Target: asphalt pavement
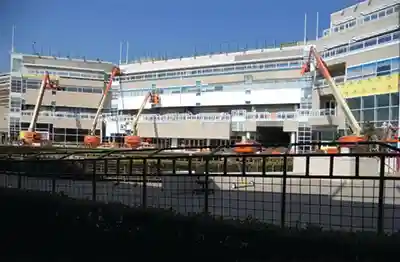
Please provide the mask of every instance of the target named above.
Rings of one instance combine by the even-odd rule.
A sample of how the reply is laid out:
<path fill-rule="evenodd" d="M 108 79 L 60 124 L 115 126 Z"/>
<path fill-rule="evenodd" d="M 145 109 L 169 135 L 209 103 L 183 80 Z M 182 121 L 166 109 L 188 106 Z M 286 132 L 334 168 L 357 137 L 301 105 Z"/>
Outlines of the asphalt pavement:
<path fill-rule="evenodd" d="M 378 222 L 379 180 L 292 178 L 288 179 L 284 191 L 282 185 L 282 179 L 269 177 L 261 178 L 211 177 L 212 182 L 208 188 L 215 191 L 209 194 L 207 200 L 204 193 L 192 194 L 199 186 L 194 180 L 182 177 L 166 177 L 162 179 L 162 183 L 148 183 L 146 189 L 146 201 L 143 201 L 143 185 L 119 179 L 118 180 L 97 182 L 96 189 L 96 197 L 98 201 L 111 202 L 119 202 L 133 206 L 145 204 L 150 207 L 169 208 L 181 213 L 195 213 L 205 211 L 205 202 L 208 201 L 208 212 L 215 216 L 222 216 L 226 218 L 243 218 L 252 217 L 269 223 L 280 224 L 282 216 L 282 203 L 284 203 L 285 224 L 289 226 L 296 226 L 319 225 L 326 229 L 376 230 Z M 400 230 L 400 181 L 393 181 L 387 180 L 384 185 L 383 206 L 383 215 L 384 229 L 389 232 Z M 57 180 L 56 185 L 56 190 L 74 198 L 92 199 L 92 183 L 88 181 Z M 21 181 L 21 187 L 26 189 L 48 191 L 52 190 L 52 181 L 42 178 L 31 178 L 23 177 Z M 0 186 L 17 188 L 18 183 L 17 176 L 5 175 L 0 175 Z M 232 188 L 235 183 L 238 188 Z"/>

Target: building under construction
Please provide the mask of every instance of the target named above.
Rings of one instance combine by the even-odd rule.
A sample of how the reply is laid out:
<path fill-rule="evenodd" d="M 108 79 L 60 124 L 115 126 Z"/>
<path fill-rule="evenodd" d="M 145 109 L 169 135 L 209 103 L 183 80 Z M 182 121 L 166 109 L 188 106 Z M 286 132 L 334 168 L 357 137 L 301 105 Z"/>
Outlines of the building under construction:
<path fill-rule="evenodd" d="M 3 139 L 12 142 L 18 141 L 22 132 L 28 130 L 30 125 L 34 124 L 33 129 L 40 134 L 44 140 L 54 141 L 54 143 L 73 144 L 83 143 L 85 135 L 89 134 L 96 114 L 106 81 L 113 67 L 111 63 L 99 61 L 90 61 L 74 59 L 13 53 L 11 57 L 11 73 L 0 75 L 0 112 L 2 116 L 0 120 L 0 131 L 3 135 Z M 40 102 L 38 99 L 40 86 L 47 71 L 50 81 L 57 81 L 57 88 L 46 89 Z M 95 129 L 96 134 L 100 135 L 102 126 L 100 119 Z M 38 104 L 38 118 L 33 122 L 34 110 Z M 108 106 L 109 101 L 105 101 L 106 107 Z"/>

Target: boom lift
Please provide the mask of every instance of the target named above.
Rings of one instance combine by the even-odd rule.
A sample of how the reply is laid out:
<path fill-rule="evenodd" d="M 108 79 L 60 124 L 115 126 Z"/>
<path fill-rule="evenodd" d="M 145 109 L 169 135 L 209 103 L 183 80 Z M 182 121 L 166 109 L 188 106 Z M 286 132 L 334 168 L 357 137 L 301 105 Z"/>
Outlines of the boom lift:
<path fill-rule="evenodd" d="M 29 126 L 27 131 L 20 131 L 20 139 L 23 144 L 28 145 L 32 145 L 37 143 L 41 144 L 43 142 L 42 139 L 41 134 L 35 131 L 35 128 L 37 121 L 41 105 L 42 105 L 43 99 L 46 89 L 56 90 L 60 90 L 59 79 L 51 80 L 48 72 L 46 71 L 41 82 L 37 99 L 34 109 L 32 118 Z"/>
<path fill-rule="evenodd" d="M 358 142 L 366 140 L 361 134 L 361 128 L 351 111 L 340 91 L 333 79 L 328 69 L 326 63 L 322 59 L 320 55 L 313 45 L 310 49 L 309 56 L 307 62 L 303 66 L 301 73 L 303 76 L 305 73 L 309 73 L 313 71 L 318 70 L 320 74 L 324 77 L 328 84 L 336 101 L 343 111 L 348 122 L 350 128 L 353 134 L 339 138 L 339 142 Z M 314 59 L 314 64 L 312 63 Z"/>
<path fill-rule="evenodd" d="M 138 135 L 138 130 L 137 126 L 138 126 L 139 119 L 146 105 L 149 101 L 154 106 L 159 106 L 160 104 L 160 98 L 158 94 L 157 95 L 155 91 L 151 91 L 146 94 L 146 95 L 132 123 L 132 130 L 131 130 L 129 135 L 125 136 L 124 141 L 124 143 L 125 147 L 132 148 L 138 148 L 141 144 L 141 139 Z"/>
<path fill-rule="evenodd" d="M 100 137 L 96 136 L 95 132 L 100 114 L 104 106 L 105 101 L 108 93 L 111 88 L 113 80 L 116 77 L 121 76 L 121 72 L 119 67 L 113 67 L 110 77 L 102 96 L 95 117 L 93 121 L 92 127 L 90 131 L 89 135 L 85 136 L 84 139 L 84 144 L 89 147 L 94 148 L 99 146 L 101 141 Z"/>

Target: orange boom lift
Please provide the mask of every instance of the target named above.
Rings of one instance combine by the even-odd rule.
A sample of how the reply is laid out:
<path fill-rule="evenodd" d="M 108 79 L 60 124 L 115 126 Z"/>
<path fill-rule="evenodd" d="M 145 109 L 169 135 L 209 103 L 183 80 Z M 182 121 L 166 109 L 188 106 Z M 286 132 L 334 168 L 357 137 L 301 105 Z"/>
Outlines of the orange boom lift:
<path fill-rule="evenodd" d="M 352 135 L 343 136 L 338 139 L 338 142 L 356 142 L 365 141 L 365 137 L 361 135 L 361 128 L 351 111 L 349 107 L 332 77 L 329 71 L 325 62 L 324 62 L 314 46 L 310 48 L 308 60 L 303 66 L 301 72 L 302 76 L 303 74 L 312 72 L 316 70 L 324 77 L 328 84 L 336 101 L 343 111 L 348 122 L 350 128 L 353 133 Z M 350 147 L 349 145 L 346 147 Z"/>
<path fill-rule="evenodd" d="M 42 144 L 43 140 L 40 133 L 35 131 L 35 128 L 39 114 L 40 108 L 42 104 L 44 95 L 47 89 L 54 90 L 60 90 L 59 83 L 59 79 L 51 80 L 48 72 L 46 71 L 44 74 L 39 90 L 39 92 L 36 103 L 34 109 L 32 118 L 29 126 L 27 131 L 21 131 L 20 136 L 21 142 L 25 145 Z"/>
<path fill-rule="evenodd" d="M 154 90 L 152 91 L 147 93 L 132 123 L 132 129 L 128 135 L 124 137 L 124 143 L 125 147 L 132 148 L 137 148 L 141 146 L 142 142 L 140 136 L 138 136 L 138 132 L 137 128 L 139 120 L 140 117 L 147 103 L 150 102 L 152 105 L 152 107 L 156 107 L 160 106 L 160 97 Z"/>
<path fill-rule="evenodd" d="M 111 88 L 113 80 L 116 77 L 121 76 L 121 72 L 119 68 L 117 67 L 113 67 L 110 77 L 102 96 L 95 117 L 93 121 L 92 127 L 90 131 L 89 135 L 85 136 L 84 139 L 84 143 L 87 147 L 94 148 L 98 147 L 100 145 L 101 139 L 101 138 L 95 135 L 95 132 L 100 114 L 104 106 L 105 101 L 108 93 Z"/>

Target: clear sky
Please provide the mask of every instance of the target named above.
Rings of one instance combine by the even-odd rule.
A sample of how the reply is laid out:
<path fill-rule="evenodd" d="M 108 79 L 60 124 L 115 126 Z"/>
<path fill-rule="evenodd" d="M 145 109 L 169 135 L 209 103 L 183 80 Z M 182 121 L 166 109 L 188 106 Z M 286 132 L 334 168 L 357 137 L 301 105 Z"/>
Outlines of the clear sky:
<path fill-rule="evenodd" d="M 290 0 L 283 1 L 259 0 L 204 0 L 200 1 L 180 0 L 121 0 L 117 1 L 91 0 L 0 0 L 0 71 L 9 71 L 9 53 L 11 45 L 12 26 L 16 25 L 15 38 L 15 49 L 19 52 L 33 53 L 32 43 L 36 41 L 35 50 L 47 54 L 76 57 L 97 58 L 117 63 L 119 58 L 119 41 L 129 41 L 129 60 L 140 57 L 164 55 L 175 57 L 192 55 L 196 51 L 200 53 L 218 52 L 222 49 L 233 51 L 238 48 L 254 48 L 263 44 L 273 45 L 275 43 L 288 42 L 303 39 L 304 14 L 308 13 L 308 39 L 315 39 L 316 23 L 316 12 L 320 14 L 320 32 L 329 26 L 329 14 L 342 8 L 356 3 L 356 0 L 327 0 L 323 1 L 311 0 L 298 1 Z"/>

